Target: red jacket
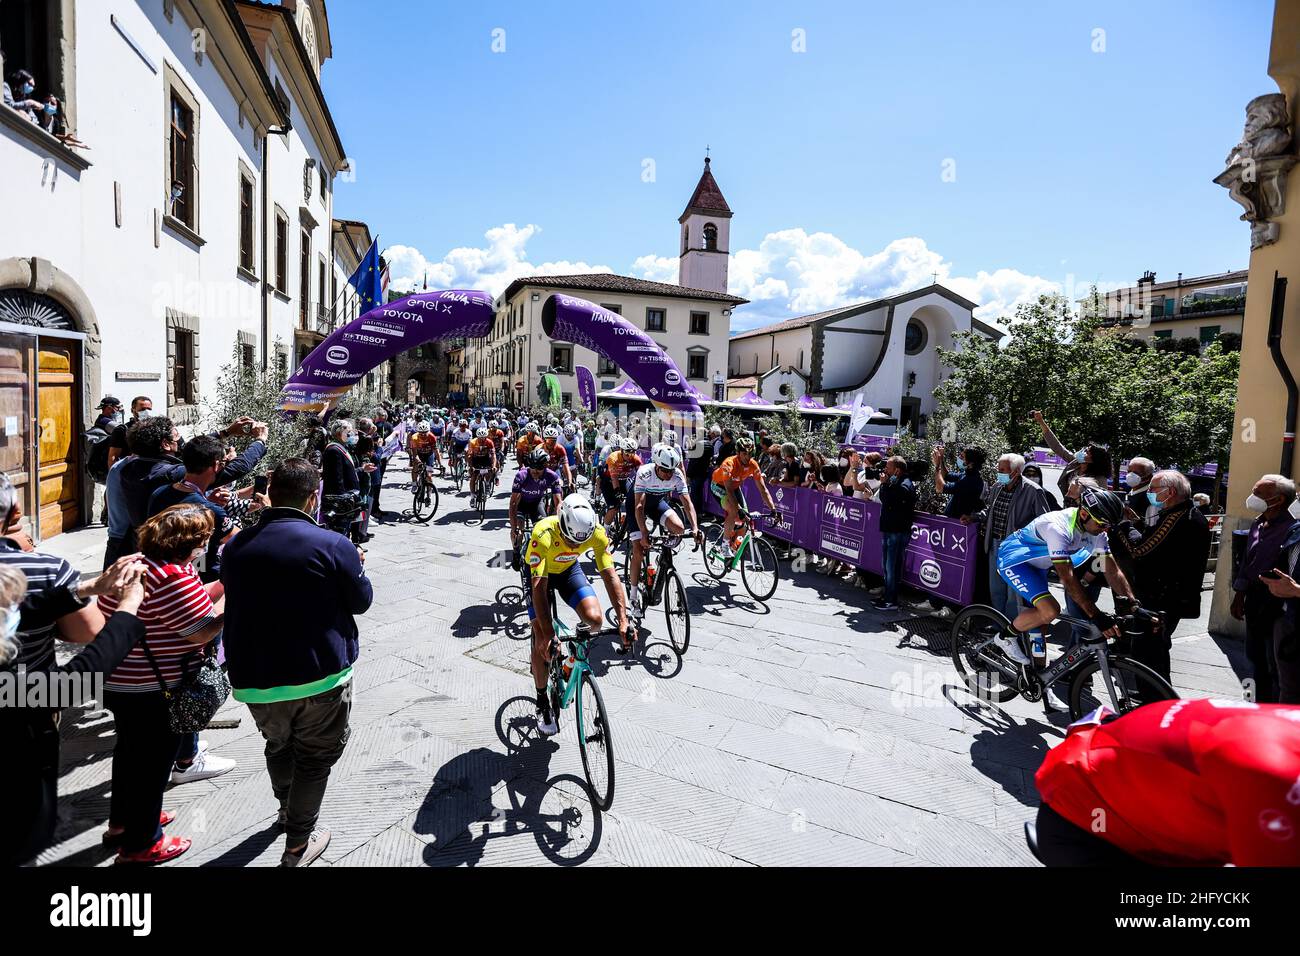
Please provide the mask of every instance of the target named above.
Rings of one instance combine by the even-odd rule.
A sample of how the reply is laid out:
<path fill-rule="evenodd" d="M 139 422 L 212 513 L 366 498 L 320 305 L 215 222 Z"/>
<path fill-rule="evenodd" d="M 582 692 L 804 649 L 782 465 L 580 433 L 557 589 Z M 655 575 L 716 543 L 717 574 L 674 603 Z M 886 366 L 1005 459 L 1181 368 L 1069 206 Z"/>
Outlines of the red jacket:
<path fill-rule="evenodd" d="M 1177 700 L 1150 704 L 1106 724 L 1082 722 L 1072 726 L 1066 740 L 1050 752 L 1035 777 L 1042 800 L 1070 822 L 1149 862 L 1172 865 L 1225 864 L 1268 866 L 1300 866 L 1300 706 L 1258 704 L 1229 700 Z"/>

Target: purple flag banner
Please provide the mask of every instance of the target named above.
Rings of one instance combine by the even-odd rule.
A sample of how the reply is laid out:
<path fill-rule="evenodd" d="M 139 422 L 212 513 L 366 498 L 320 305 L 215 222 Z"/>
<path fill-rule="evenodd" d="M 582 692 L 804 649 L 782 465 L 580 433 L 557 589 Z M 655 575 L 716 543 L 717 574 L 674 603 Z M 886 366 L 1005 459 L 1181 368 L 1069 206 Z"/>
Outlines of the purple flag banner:
<path fill-rule="evenodd" d="M 474 289 L 419 293 L 370 310 L 329 335 L 296 369 L 284 386 L 281 397 L 281 410 L 322 414 L 329 411 L 348 390 L 368 372 L 404 351 L 437 339 L 482 337 L 488 335 L 494 316 L 493 299 L 486 293 Z"/>
<path fill-rule="evenodd" d="M 579 366 L 575 369 L 580 402 L 587 412 L 594 414 L 597 410 L 596 386 L 593 374 L 589 367 Z"/>
<path fill-rule="evenodd" d="M 811 489 L 771 487 L 777 517 L 759 521 L 760 530 L 806 551 L 836 559 L 879 575 L 883 569 L 879 522 L 881 507 L 877 502 L 839 496 Z M 956 604 L 965 605 L 973 601 L 979 549 L 979 527 L 941 516 L 916 513 L 909 542 L 904 550 L 903 582 Z M 751 502 L 762 500 L 752 480 L 745 485 L 746 499 Z M 711 495 L 706 497 L 706 507 L 714 514 L 722 515 L 722 509 Z"/>
<path fill-rule="evenodd" d="M 660 411 L 669 427 L 696 428 L 702 420 L 702 413 L 694 393 L 673 361 L 647 333 L 622 317 L 587 300 L 553 293 L 546 301 L 542 310 L 542 326 L 549 337 L 590 348 L 614 363 L 628 375 Z"/>

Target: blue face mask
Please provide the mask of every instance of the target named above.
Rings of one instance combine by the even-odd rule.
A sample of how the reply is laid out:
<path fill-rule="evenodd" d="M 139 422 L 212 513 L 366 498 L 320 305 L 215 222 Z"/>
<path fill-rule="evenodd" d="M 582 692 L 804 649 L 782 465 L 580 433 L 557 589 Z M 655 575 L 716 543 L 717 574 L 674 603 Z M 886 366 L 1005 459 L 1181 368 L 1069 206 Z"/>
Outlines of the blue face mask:
<path fill-rule="evenodd" d="M 1085 462 L 1086 458 L 1086 449 L 1076 451 L 1075 458 L 1076 462 L 1081 464 Z"/>
<path fill-rule="evenodd" d="M 1011 474 L 1000 472 L 995 476 L 999 485 L 1010 485 L 1012 478 Z"/>
<path fill-rule="evenodd" d="M 965 472 L 966 468 L 965 462 L 961 459 L 957 459 L 954 463 L 952 470 L 955 474 L 962 474 Z"/>
<path fill-rule="evenodd" d="M 1146 494 L 1147 499 L 1151 505 L 1157 508 L 1163 508 L 1163 503 L 1159 500 L 1158 493 L 1149 490 Z"/>
<path fill-rule="evenodd" d="M 355 435 L 349 435 L 346 440 L 347 445 L 352 446 L 356 445 L 358 441 L 358 436 L 354 434 Z"/>
<path fill-rule="evenodd" d="M 20 90 L 21 94 L 25 96 L 29 95 L 34 92 L 34 85 L 29 83 L 21 85 Z"/>

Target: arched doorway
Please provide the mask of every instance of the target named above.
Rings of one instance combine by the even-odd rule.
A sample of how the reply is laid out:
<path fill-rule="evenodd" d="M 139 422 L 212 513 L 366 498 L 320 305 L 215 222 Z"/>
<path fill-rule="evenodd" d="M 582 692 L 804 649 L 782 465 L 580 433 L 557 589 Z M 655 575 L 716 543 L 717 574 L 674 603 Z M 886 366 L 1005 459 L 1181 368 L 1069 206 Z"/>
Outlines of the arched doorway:
<path fill-rule="evenodd" d="M 39 541 L 80 525 L 95 488 L 84 475 L 80 438 L 98 381 L 99 334 L 93 311 L 79 285 L 49 263 L 38 259 L 0 259 L 0 434 L 0 466 L 17 489 L 24 516 L 24 528 Z"/>

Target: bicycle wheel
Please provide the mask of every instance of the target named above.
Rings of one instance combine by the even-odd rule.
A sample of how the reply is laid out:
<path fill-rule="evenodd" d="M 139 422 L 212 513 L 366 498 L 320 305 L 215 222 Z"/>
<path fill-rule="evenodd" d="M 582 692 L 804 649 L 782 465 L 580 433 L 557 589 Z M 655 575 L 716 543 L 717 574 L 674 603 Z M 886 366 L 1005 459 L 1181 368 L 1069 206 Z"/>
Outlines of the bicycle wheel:
<path fill-rule="evenodd" d="M 690 617 L 688 601 L 684 587 L 678 574 L 671 570 L 666 577 L 663 596 L 666 621 L 671 644 L 679 655 L 684 655 L 689 647 L 690 633 Z"/>
<path fill-rule="evenodd" d="M 413 498 L 413 506 L 412 510 L 413 516 L 419 523 L 426 523 L 432 519 L 438 508 L 439 501 L 437 489 L 429 479 L 425 478 L 417 483 L 417 489 Z"/>
<path fill-rule="evenodd" d="M 706 532 L 706 539 L 704 547 L 704 554 L 705 568 L 709 575 L 718 580 L 722 579 L 728 571 L 729 559 L 725 557 L 722 551 L 724 532 L 722 524 L 713 524 Z"/>
<path fill-rule="evenodd" d="M 1094 656 L 1077 671 L 1071 684 L 1069 697 L 1071 720 L 1077 720 L 1104 704 L 1122 715 L 1145 704 L 1157 701 L 1179 699 L 1176 690 L 1156 672 L 1141 662 L 1121 655 L 1111 654 L 1107 659 L 1114 693 L 1113 697 L 1100 671 L 1100 665 Z"/>
<path fill-rule="evenodd" d="M 593 801 L 600 810 L 610 810 L 614 794 L 615 775 L 614 758 L 608 716 L 601 693 L 590 671 L 583 671 L 578 702 L 579 720 L 579 742 L 584 772 L 589 785 Z"/>
<path fill-rule="evenodd" d="M 1010 700 L 1018 694 L 1015 684 L 1018 669 L 991 640 L 1010 628 L 1010 621 L 992 608 L 981 605 L 972 605 L 962 610 L 955 619 L 950 633 L 952 661 L 957 672 L 971 693 L 980 699 L 1002 703 Z"/>
<path fill-rule="evenodd" d="M 741 561 L 741 574 L 743 583 L 752 597 L 761 602 L 768 600 L 775 592 L 779 578 L 779 565 L 774 547 L 768 540 L 751 534 Z"/>

